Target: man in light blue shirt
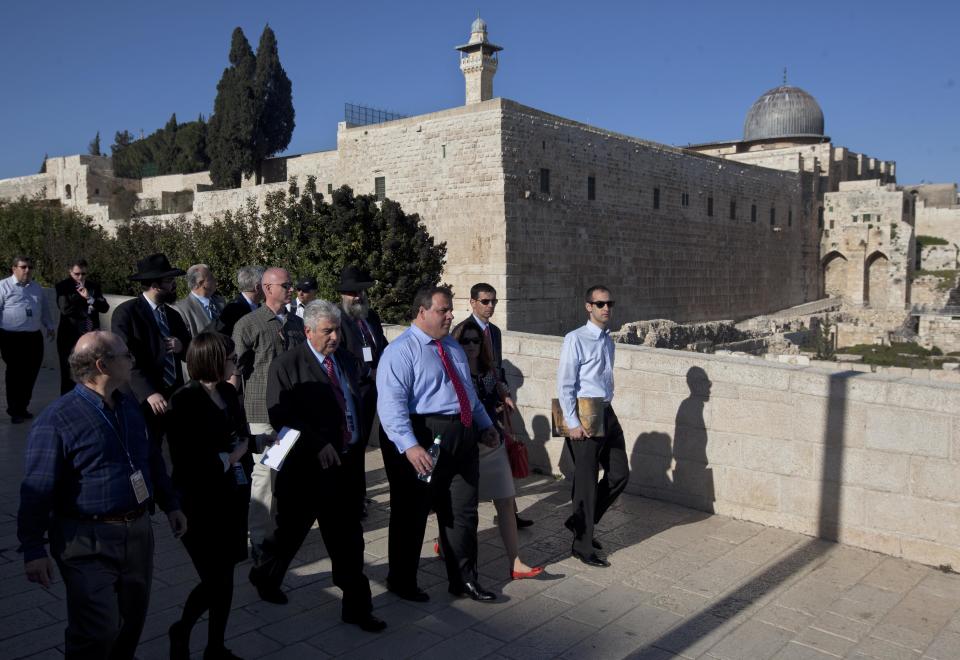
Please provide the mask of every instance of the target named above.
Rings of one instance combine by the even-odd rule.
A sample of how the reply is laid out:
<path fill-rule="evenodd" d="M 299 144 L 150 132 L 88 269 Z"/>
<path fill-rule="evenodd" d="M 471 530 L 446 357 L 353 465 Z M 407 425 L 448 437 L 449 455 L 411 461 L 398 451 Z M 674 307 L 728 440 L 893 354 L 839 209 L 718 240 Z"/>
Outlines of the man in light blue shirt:
<path fill-rule="evenodd" d="M 44 302 L 43 291 L 39 284 L 32 280 L 33 262 L 30 257 L 18 255 L 11 262 L 11 276 L 0 281 L 0 354 L 6 366 L 5 381 L 6 385 L 7 411 L 13 424 L 17 424 L 33 417 L 28 408 L 37 376 L 42 363 L 44 347 L 43 330 L 48 338 L 54 338 L 55 326 L 52 315 Z"/>
<path fill-rule="evenodd" d="M 601 546 L 594 538 L 595 525 L 627 485 L 629 472 L 623 431 L 611 404 L 614 392 L 614 345 L 609 336 L 608 326 L 615 302 L 606 286 L 598 285 L 586 290 L 585 307 L 588 317 L 587 324 L 565 335 L 558 368 L 558 397 L 569 434 L 566 443 L 575 463 L 574 480 L 572 491 L 573 512 L 564 524 L 574 535 L 572 555 L 590 566 L 605 567 L 610 564 L 595 553 Z M 602 398 L 604 402 L 604 436 L 591 437 L 578 418 L 577 398 Z M 604 478 L 598 482 L 599 466 L 604 468 Z"/>
<path fill-rule="evenodd" d="M 380 443 L 390 487 L 389 558 L 388 589 L 406 600 L 425 603 L 430 597 L 416 585 L 418 565 L 427 517 L 432 506 L 437 515 L 450 592 L 455 595 L 467 595 L 478 601 L 492 601 L 497 597 L 481 587 L 477 581 L 478 440 L 494 448 L 501 441 L 474 389 L 466 356 L 458 342 L 448 335 L 452 321 L 452 293 L 446 287 L 429 287 L 419 290 L 413 304 L 414 319 L 411 327 L 386 347 L 377 369 L 378 413 L 389 442 Z M 441 443 L 435 465 L 427 451 L 438 437 Z"/>

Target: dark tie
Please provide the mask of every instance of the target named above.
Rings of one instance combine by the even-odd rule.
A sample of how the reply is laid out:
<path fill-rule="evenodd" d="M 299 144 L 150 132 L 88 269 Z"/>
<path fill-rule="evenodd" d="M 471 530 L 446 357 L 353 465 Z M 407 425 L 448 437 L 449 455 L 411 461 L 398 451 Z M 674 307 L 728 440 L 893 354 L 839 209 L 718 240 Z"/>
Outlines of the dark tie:
<path fill-rule="evenodd" d="M 472 411 L 467 393 L 463 384 L 452 365 L 440 341 L 434 340 L 440 358 L 444 369 L 455 390 L 460 410 L 460 418 L 463 425 L 469 428 L 472 424 Z"/>
<path fill-rule="evenodd" d="M 83 321 L 83 334 L 93 331 L 92 312 L 91 308 L 88 302 L 86 309 L 86 314 Z M 78 290 L 83 287 L 79 282 L 76 286 Z"/>
<path fill-rule="evenodd" d="M 323 362 L 326 372 L 331 383 L 334 394 L 343 416 L 343 427 L 342 449 L 346 451 L 352 439 L 352 435 L 347 422 L 347 408 L 343 390 L 336 374 L 333 362 L 330 356 L 326 356 Z"/>
<path fill-rule="evenodd" d="M 363 319 L 357 319 L 357 323 L 361 333 L 364 339 L 365 344 L 369 346 L 373 349 L 375 348 L 375 342 L 373 337 L 366 323 Z"/>
<path fill-rule="evenodd" d="M 171 337 L 170 329 L 167 321 L 165 312 L 162 305 L 158 305 L 156 309 L 156 316 L 161 335 L 164 341 L 164 367 L 163 380 L 165 385 L 172 386 L 176 381 L 176 368 L 174 355 L 166 350 L 166 340 Z"/>
<path fill-rule="evenodd" d="M 206 312 L 211 321 L 215 322 L 218 318 L 219 314 L 217 309 L 211 300 L 205 307 Z"/>
<path fill-rule="evenodd" d="M 495 358 L 493 343 L 492 339 L 492 335 L 489 324 L 483 329 L 483 332 L 485 341 L 490 350 L 490 355 Z"/>

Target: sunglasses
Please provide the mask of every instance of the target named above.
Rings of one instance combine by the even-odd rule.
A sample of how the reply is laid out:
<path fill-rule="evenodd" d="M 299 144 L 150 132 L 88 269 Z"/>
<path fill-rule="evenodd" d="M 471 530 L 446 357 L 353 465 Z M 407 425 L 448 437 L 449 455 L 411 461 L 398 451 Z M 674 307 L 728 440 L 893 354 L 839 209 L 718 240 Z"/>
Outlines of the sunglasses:
<path fill-rule="evenodd" d="M 492 305 L 497 305 L 499 299 L 494 298 L 492 299 L 476 299 L 476 301 L 485 306 Z"/>
<path fill-rule="evenodd" d="M 478 345 L 482 342 L 480 338 L 461 338 L 459 342 L 463 345 Z"/>
<path fill-rule="evenodd" d="M 615 304 L 615 300 L 609 300 L 607 301 L 589 301 L 589 304 L 593 305 L 600 309 L 602 309 L 609 305 L 610 308 L 613 308 Z"/>
<path fill-rule="evenodd" d="M 290 290 L 293 286 L 294 285 L 290 282 L 286 282 L 282 283 L 268 283 L 264 286 L 280 286 L 286 290 Z"/>

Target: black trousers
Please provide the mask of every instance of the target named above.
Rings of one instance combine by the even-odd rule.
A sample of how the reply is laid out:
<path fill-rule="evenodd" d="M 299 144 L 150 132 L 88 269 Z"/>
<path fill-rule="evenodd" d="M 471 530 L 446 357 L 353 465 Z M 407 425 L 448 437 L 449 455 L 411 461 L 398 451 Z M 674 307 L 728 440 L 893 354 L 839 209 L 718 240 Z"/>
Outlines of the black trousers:
<path fill-rule="evenodd" d="M 605 411 L 605 436 L 575 441 L 567 438 L 566 443 L 575 464 L 572 492 L 573 512 L 570 519 L 575 530 L 573 545 L 573 550 L 584 555 L 593 554 L 594 527 L 627 485 L 629 477 L 629 469 L 622 427 L 612 407 L 608 406 Z M 604 477 L 598 481 L 599 467 L 604 469 Z"/>
<path fill-rule="evenodd" d="M 153 571 L 154 539 L 149 515 L 144 514 L 134 521 L 126 523 L 87 522 L 68 519 L 54 519 L 51 529 L 51 552 L 58 565 L 66 589 L 67 607 L 67 626 L 65 636 L 65 659 L 126 660 L 133 658 L 146 618 Z"/>
<path fill-rule="evenodd" d="M 208 648 L 217 649 L 224 647 L 225 632 L 233 598 L 235 562 L 225 557 L 217 555 L 215 551 L 220 548 L 205 548 L 190 544 L 185 544 L 189 555 L 197 571 L 201 582 L 190 593 L 185 603 L 181 620 L 188 628 L 192 628 L 204 613 L 209 611 L 208 628 Z"/>
<path fill-rule="evenodd" d="M 43 335 L 41 331 L 25 332 L 15 332 L 0 330 L 0 354 L 6 366 L 5 379 L 7 403 L 7 413 L 14 417 L 27 411 L 32 397 L 32 392 L 43 360 L 44 348 Z"/>
<path fill-rule="evenodd" d="M 56 342 L 59 360 L 61 388 L 60 389 L 61 395 L 65 394 L 74 389 L 75 383 L 71 378 L 68 360 L 69 355 L 80 336 L 73 328 L 67 325 L 62 324 L 58 327 Z"/>
<path fill-rule="evenodd" d="M 260 558 L 254 570 L 265 583 L 279 587 L 291 563 L 316 520 L 331 562 L 333 583 L 343 591 L 342 618 L 361 618 L 372 611 L 372 598 L 368 579 L 364 573 L 364 544 L 359 505 L 355 498 L 345 497 L 343 493 L 356 492 L 356 481 L 361 478 L 363 450 L 358 444 L 340 456 L 341 466 L 333 466 L 312 475 L 298 474 L 299 484 L 283 483 L 284 473 L 278 475 L 276 530 L 264 539 Z"/>
<path fill-rule="evenodd" d="M 390 487 L 390 515 L 388 545 L 389 563 L 388 580 L 392 588 L 404 590 L 416 587 L 418 566 L 427 518 L 431 508 L 436 512 L 440 531 L 440 540 L 450 585 L 457 588 L 467 581 L 475 582 L 477 578 L 478 480 L 478 452 L 476 430 L 464 427 L 457 416 L 427 416 L 411 415 L 413 430 L 419 444 L 428 449 L 437 434 L 441 436 L 441 451 L 429 484 L 418 480 L 416 472 L 405 456 L 399 452 L 394 443 L 384 438 L 381 447 Z"/>

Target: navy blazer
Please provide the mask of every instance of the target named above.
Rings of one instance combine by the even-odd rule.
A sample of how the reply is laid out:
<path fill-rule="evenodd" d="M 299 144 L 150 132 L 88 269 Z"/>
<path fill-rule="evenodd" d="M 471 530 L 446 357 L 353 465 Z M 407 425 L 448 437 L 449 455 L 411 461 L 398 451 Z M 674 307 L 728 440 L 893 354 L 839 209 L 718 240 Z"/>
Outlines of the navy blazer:
<path fill-rule="evenodd" d="M 216 331 L 229 337 L 232 337 L 235 324 L 241 318 L 252 310 L 246 299 L 242 294 L 238 294 L 234 299 L 223 308 L 217 321 L 214 327 Z"/>
<path fill-rule="evenodd" d="M 341 332 L 343 339 L 343 345 L 354 357 L 356 361 L 361 367 L 361 386 L 369 379 L 371 368 L 375 370 L 382 355 L 388 344 L 379 315 L 374 310 L 370 308 L 366 321 L 374 340 L 372 364 L 364 362 L 363 353 L 364 342 L 356 320 L 349 316 L 341 306 Z"/>

